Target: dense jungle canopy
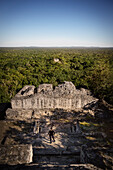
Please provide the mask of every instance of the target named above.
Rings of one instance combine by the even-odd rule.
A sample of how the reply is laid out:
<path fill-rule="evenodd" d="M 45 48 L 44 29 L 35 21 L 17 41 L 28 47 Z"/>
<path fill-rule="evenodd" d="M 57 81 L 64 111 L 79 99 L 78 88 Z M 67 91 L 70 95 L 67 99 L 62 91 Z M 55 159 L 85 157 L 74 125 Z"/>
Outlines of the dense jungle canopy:
<path fill-rule="evenodd" d="M 37 88 L 39 84 L 46 83 L 51 83 L 55 86 L 64 81 L 72 81 L 77 88 L 83 87 L 91 90 L 93 95 L 101 99 L 105 100 L 109 103 L 113 104 L 113 48 L 35 48 L 0 48 L 0 102 L 3 103 L 10 102 L 11 98 L 25 85 L 35 85 Z M 59 59 L 57 62 L 53 59 Z"/>

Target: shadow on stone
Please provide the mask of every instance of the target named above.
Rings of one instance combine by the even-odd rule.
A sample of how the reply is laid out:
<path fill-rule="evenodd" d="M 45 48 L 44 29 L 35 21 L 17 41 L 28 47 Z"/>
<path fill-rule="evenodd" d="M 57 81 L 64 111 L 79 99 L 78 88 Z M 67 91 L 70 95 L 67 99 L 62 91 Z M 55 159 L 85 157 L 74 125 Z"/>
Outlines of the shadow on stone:
<path fill-rule="evenodd" d="M 11 108 L 11 103 L 0 103 L 0 120 L 4 120 L 6 115 L 6 110 L 9 108 Z"/>

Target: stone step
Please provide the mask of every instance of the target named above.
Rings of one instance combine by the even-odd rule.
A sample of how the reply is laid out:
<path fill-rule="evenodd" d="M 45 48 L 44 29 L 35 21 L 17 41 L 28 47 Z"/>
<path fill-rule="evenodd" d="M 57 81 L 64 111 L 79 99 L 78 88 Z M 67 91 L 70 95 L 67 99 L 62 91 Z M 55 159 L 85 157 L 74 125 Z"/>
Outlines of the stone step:
<path fill-rule="evenodd" d="M 39 163 L 41 166 L 41 164 L 45 165 L 49 164 L 58 165 L 64 165 L 75 164 L 80 163 L 80 156 L 72 155 L 37 155 L 33 156 L 33 163 Z"/>
<path fill-rule="evenodd" d="M 39 170 L 37 169 L 42 170 L 65 170 L 63 169 L 70 170 L 76 170 L 74 169 L 79 170 L 102 170 L 102 169 L 95 166 L 91 164 L 76 164 L 62 165 L 58 165 L 50 164 L 50 163 L 45 165 L 41 165 L 36 163 L 30 163 L 32 164 L 17 165 L 0 165 L 0 169 L 5 170 L 15 170 L 13 169 L 17 170 L 21 170 L 19 169 L 26 170 Z"/>
<path fill-rule="evenodd" d="M 61 150 L 61 148 L 59 149 L 53 148 L 52 146 L 49 148 L 33 148 L 33 162 L 35 163 L 44 164 L 46 165 L 50 163 L 55 165 L 59 165 L 60 164 L 64 165 L 67 164 L 65 165 L 71 164 L 80 163 L 80 147 L 71 147 L 67 149 L 68 150 L 62 148 Z"/>
<path fill-rule="evenodd" d="M 34 147 L 33 150 L 33 155 L 76 155 L 76 156 L 80 155 L 81 147 L 74 146 L 70 146 L 66 149 L 61 148 L 59 149 L 54 148 L 53 146 L 49 146 L 48 148 L 42 148 Z"/>

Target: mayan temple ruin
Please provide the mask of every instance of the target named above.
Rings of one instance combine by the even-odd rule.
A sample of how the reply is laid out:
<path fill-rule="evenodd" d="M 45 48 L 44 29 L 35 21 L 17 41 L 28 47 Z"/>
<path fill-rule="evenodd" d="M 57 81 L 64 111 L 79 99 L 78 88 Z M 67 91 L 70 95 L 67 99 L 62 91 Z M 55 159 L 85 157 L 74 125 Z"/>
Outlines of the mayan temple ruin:
<path fill-rule="evenodd" d="M 77 89 L 72 82 L 65 82 L 53 88 L 52 84 L 40 84 L 37 89 L 34 85 L 27 85 L 20 90 L 11 101 L 11 108 L 6 109 L 6 113 L 5 120 L 0 120 L 0 132 L 1 130 L 0 139 L 1 144 L 0 147 L 0 169 L 11 169 L 9 170 L 18 169 L 29 169 L 27 170 L 44 169 L 87 169 L 97 170 L 105 167 L 111 167 L 110 161 L 101 156 L 100 151 L 103 152 L 103 146 L 107 146 L 106 138 L 106 134 L 101 131 L 101 124 L 96 124 L 95 121 L 96 114 L 102 116 L 103 110 L 98 107 L 98 99 L 92 96 L 91 92 L 89 90 L 81 88 L 82 89 Z M 51 143 L 48 133 L 51 127 L 55 133 L 54 135 L 54 139 Z M 108 148 L 104 151 L 107 152 Z"/>
<path fill-rule="evenodd" d="M 22 88 L 11 101 L 11 104 L 12 108 L 7 110 L 6 114 L 7 116 L 7 118 L 13 118 L 15 119 L 26 118 L 30 119 L 32 117 L 37 118 L 39 114 L 40 111 L 43 110 L 59 109 L 70 110 L 78 109 L 82 108 L 88 104 L 97 100 L 97 99 L 92 96 L 91 95 L 90 91 L 82 88 L 80 90 L 76 89 L 76 88 L 72 82 L 65 82 L 67 81 L 63 82 L 65 83 L 58 85 L 54 90 L 52 84 L 43 84 L 38 86 L 40 87 L 36 88 L 34 87 L 36 86 L 28 86 L 28 85 Z"/>

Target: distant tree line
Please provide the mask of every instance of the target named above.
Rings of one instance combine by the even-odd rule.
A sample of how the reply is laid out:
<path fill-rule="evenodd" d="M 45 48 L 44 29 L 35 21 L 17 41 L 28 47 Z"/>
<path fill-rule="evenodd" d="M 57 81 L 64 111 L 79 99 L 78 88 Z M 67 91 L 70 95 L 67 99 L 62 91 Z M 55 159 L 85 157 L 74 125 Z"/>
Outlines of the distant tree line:
<path fill-rule="evenodd" d="M 51 83 L 55 86 L 64 81 L 72 81 L 77 88 L 83 87 L 87 88 L 92 91 L 93 95 L 101 99 L 105 100 L 109 103 L 113 104 L 113 48 L 106 49 L 98 48 L 0 48 L 0 103 L 10 102 L 11 98 L 25 85 L 35 85 L 37 88 L 39 84 L 46 83 Z M 59 59 L 59 63 L 54 61 L 54 58 Z"/>

